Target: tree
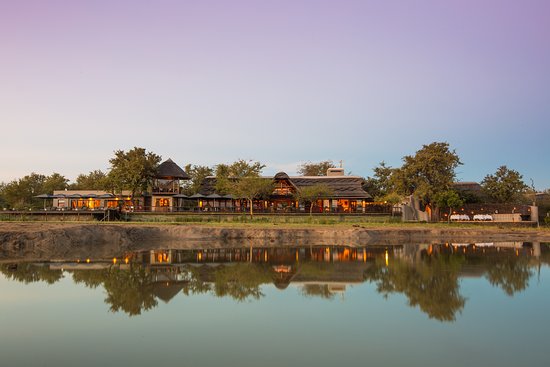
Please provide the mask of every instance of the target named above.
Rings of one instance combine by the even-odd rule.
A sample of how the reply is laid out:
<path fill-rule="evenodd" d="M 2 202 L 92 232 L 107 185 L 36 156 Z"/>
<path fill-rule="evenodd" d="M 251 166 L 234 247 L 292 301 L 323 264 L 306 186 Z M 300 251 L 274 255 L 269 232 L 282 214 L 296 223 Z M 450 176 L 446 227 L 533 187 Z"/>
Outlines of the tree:
<path fill-rule="evenodd" d="M 43 185 L 42 190 L 43 193 L 53 193 L 53 191 L 58 190 L 64 190 L 68 188 L 68 184 L 69 180 L 65 177 L 62 175 L 58 173 L 54 173 L 51 175 L 46 177 L 46 178 Z"/>
<path fill-rule="evenodd" d="M 273 192 L 274 184 L 272 180 L 257 176 L 241 177 L 234 181 L 229 190 L 231 194 L 238 198 L 246 199 L 248 201 L 251 219 L 253 216 L 253 200 L 268 196 L 269 194 Z"/>
<path fill-rule="evenodd" d="M 393 187 L 392 176 L 395 170 L 395 169 L 391 167 L 386 165 L 384 161 L 381 161 L 379 166 L 374 168 L 374 176 L 366 179 L 363 183 L 363 189 L 369 193 L 373 197 L 378 201 L 383 201 L 382 198 L 388 194 L 393 191 Z"/>
<path fill-rule="evenodd" d="M 30 209 L 40 208 L 43 203 L 41 199 L 34 198 L 37 195 L 47 193 L 53 193 L 54 190 L 64 190 L 67 186 L 68 180 L 63 176 L 57 173 L 47 176 L 42 174 L 32 173 L 19 179 L 4 185 L 2 192 L 5 203 L 9 208 Z"/>
<path fill-rule="evenodd" d="M 426 204 L 431 204 L 436 194 L 450 190 L 455 178 L 455 169 L 462 164 L 458 156 L 455 151 L 449 149 L 449 144 L 445 142 L 434 142 L 428 145 L 425 145 L 412 156 L 405 156 L 403 159 L 404 163 L 402 167 L 393 172 L 391 181 L 398 193 L 406 195 L 414 195 Z"/>
<path fill-rule="evenodd" d="M 129 190 L 131 193 L 131 200 L 139 192 L 145 191 L 151 183 L 156 171 L 156 169 L 161 160 L 160 156 L 152 152 L 148 152 L 143 148 L 135 147 L 127 152 L 120 150 L 114 152 L 115 156 L 109 160 L 111 168 L 108 176 L 112 186 L 115 191 Z"/>
<path fill-rule="evenodd" d="M 239 159 L 231 164 L 218 164 L 215 169 L 216 183 L 216 191 L 223 193 L 231 193 L 232 188 L 236 182 L 242 178 L 249 177 L 259 177 L 262 170 L 266 166 L 257 161 Z"/>
<path fill-rule="evenodd" d="M 0 183 L 0 208 L 5 208 L 7 205 L 7 203 L 4 197 L 4 192 L 6 185 L 5 183 L 1 182 Z"/>
<path fill-rule="evenodd" d="M 216 166 L 216 191 L 222 194 L 234 193 L 234 186 L 241 178 L 248 177 L 260 177 L 260 174 L 265 167 L 265 165 L 259 162 L 250 160 L 240 159 L 230 164 L 225 164 L 221 163 Z"/>
<path fill-rule="evenodd" d="M 233 195 L 237 198 L 245 199 L 249 202 L 250 216 L 253 217 L 253 200 L 270 194 L 273 190 L 273 181 L 260 177 L 261 170 L 266 166 L 257 161 L 247 160 L 240 159 L 231 164 L 220 164 L 216 166 L 216 191 L 223 193 L 228 193 Z"/>
<path fill-rule="evenodd" d="M 95 170 L 85 174 L 79 174 L 76 179 L 76 182 L 71 185 L 71 189 L 80 190 L 104 190 L 108 188 L 107 179 L 107 174 L 100 170 Z"/>
<path fill-rule="evenodd" d="M 300 165 L 297 170 L 298 174 L 305 176 L 326 176 L 328 168 L 336 168 L 333 162 L 329 160 L 320 162 L 317 163 L 307 162 Z"/>
<path fill-rule="evenodd" d="M 436 194 L 434 200 L 437 206 L 441 208 L 445 207 L 449 207 L 448 219 L 447 217 L 449 223 L 452 212 L 452 209 L 463 205 L 464 202 L 456 191 L 452 190 L 448 190 Z"/>
<path fill-rule="evenodd" d="M 313 185 L 304 187 L 297 191 L 295 195 L 297 200 L 304 203 L 310 203 L 310 216 L 312 215 L 313 207 L 318 200 L 332 196 L 332 190 L 327 186 L 323 184 L 317 184 Z"/>
<path fill-rule="evenodd" d="M 185 166 L 185 171 L 190 177 L 190 179 L 186 185 L 184 189 L 184 193 L 188 195 L 192 195 L 198 193 L 200 189 L 202 183 L 206 177 L 214 175 L 213 169 L 207 166 L 199 166 L 189 164 Z"/>
<path fill-rule="evenodd" d="M 482 189 L 493 201 L 500 203 L 509 203 L 516 202 L 520 200 L 527 187 L 522 179 L 522 175 L 515 170 L 509 169 L 505 166 L 500 166 L 495 173 L 496 174 L 486 176 L 481 183 Z"/>

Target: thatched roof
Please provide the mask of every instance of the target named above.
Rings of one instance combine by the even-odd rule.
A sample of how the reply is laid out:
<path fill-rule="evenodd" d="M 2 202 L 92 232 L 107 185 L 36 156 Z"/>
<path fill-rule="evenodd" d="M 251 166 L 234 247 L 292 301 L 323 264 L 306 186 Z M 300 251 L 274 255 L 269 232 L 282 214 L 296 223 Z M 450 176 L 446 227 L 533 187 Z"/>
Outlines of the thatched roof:
<path fill-rule="evenodd" d="M 272 177 L 264 177 L 265 179 L 280 180 L 286 179 L 295 187 L 299 190 L 304 187 L 316 185 L 325 185 L 331 190 L 333 194 L 330 198 L 340 199 L 370 199 L 372 198 L 362 187 L 363 178 L 356 176 L 302 176 L 290 177 L 283 172 L 281 172 Z M 200 193 L 206 196 L 216 193 L 216 177 L 211 176 L 206 178 L 205 178 L 201 184 Z"/>
<path fill-rule="evenodd" d="M 296 177 L 290 177 L 290 181 L 299 189 L 310 186 L 317 185 L 326 185 L 333 193 L 332 197 L 335 198 L 364 199 L 368 199 L 372 198 L 362 187 L 363 178 L 356 176 L 300 176 Z"/>
<path fill-rule="evenodd" d="M 181 168 L 174 162 L 170 158 L 160 164 L 157 169 L 156 178 L 179 179 L 190 179 L 190 176 Z"/>

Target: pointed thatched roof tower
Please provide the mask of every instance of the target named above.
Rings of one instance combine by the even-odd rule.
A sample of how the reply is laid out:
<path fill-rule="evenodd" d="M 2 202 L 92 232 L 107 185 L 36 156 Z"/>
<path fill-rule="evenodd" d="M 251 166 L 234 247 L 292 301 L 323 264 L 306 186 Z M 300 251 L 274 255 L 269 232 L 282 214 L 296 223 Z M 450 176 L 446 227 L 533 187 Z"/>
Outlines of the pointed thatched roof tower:
<path fill-rule="evenodd" d="M 183 180 L 190 179 L 190 176 L 180 167 L 174 162 L 170 158 L 160 164 L 157 169 L 156 178 L 167 179 L 176 179 Z"/>

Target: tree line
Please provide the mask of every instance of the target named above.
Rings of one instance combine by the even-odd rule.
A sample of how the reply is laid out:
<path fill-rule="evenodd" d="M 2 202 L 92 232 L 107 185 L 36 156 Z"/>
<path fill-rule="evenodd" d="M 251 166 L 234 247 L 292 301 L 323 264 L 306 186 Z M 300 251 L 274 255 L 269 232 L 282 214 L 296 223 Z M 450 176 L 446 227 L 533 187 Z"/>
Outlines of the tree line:
<path fill-rule="evenodd" d="M 481 182 L 482 190 L 481 195 L 475 196 L 471 192 L 459 190 L 454 186 L 456 179 L 456 168 L 463 164 L 456 152 L 445 142 L 434 142 L 423 146 L 413 155 L 404 156 L 402 167 L 391 167 L 382 162 L 373 170 L 373 175 L 364 180 L 363 187 L 376 201 L 382 201 L 392 204 L 399 203 L 404 197 L 412 195 L 426 205 L 436 208 L 455 208 L 466 203 L 483 202 L 506 203 L 520 203 L 526 200 L 526 194 L 534 193 L 534 187 L 528 187 L 520 173 L 505 166 L 500 166 L 494 174 L 488 174 Z M 55 190 L 102 190 L 118 194 L 124 190 L 130 191 L 132 199 L 150 188 L 156 170 L 161 161 L 161 156 L 140 147 L 135 147 L 127 151 L 117 150 L 109 161 L 110 167 L 107 172 L 96 170 L 83 174 L 79 174 L 74 182 L 70 183 L 66 177 L 58 173 L 47 175 L 32 173 L 19 179 L 0 184 L 0 207 L 4 208 L 31 209 L 40 208 L 43 202 L 34 197 L 39 194 L 51 193 Z M 251 210 L 253 200 L 267 196 L 273 189 L 272 182 L 261 178 L 261 172 L 267 166 L 257 161 L 241 159 L 229 164 L 219 164 L 212 167 L 200 165 L 187 164 L 184 169 L 190 178 L 183 187 L 183 194 L 191 195 L 199 192 L 206 177 L 216 176 L 216 191 L 248 200 Z M 336 167 L 331 160 L 318 162 L 307 162 L 300 165 L 297 170 L 300 175 L 309 176 L 326 176 L 327 169 Z M 316 185 L 298 192 L 296 199 L 306 204 L 331 195 L 330 189 L 323 185 Z"/>
<path fill-rule="evenodd" d="M 402 158 L 403 163 L 401 167 L 392 167 L 383 162 L 373 169 L 374 175 L 364 181 L 363 188 L 368 192 L 378 201 L 386 201 L 390 203 L 398 203 L 405 197 L 412 195 L 425 205 L 437 210 L 444 208 L 453 209 L 469 203 L 484 203 L 519 204 L 533 202 L 535 197 L 535 189 L 533 185 L 529 187 L 524 181 L 522 175 L 517 171 L 504 166 L 499 167 L 495 173 L 486 175 L 480 184 L 482 190 L 477 193 L 471 190 L 463 190 L 456 186 L 456 170 L 462 163 L 455 150 L 451 149 L 447 142 L 435 142 L 424 146 L 413 155 L 408 155 Z"/>

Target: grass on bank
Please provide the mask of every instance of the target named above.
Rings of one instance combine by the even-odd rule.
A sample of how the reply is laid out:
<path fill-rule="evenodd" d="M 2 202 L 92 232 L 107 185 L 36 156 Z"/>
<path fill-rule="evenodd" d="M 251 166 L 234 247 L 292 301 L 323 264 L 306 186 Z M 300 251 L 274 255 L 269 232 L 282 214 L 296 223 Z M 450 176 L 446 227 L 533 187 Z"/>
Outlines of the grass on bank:
<path fill-rule="evenodd" d="M 257 215 L 252 218 L 248 215 L 230 216 L 196 215 L 184 215 L 180 216 L 159 214 L 155 215 L 142 215 L 134 213 L 120 221 L 100 222 L 89 218 L 85 220 L 57 220 L 50 218 L 46 220 L 39 216 L 13 216 L 0 214 L 0 222 L 37 223 L 68 224 L 98 224 L 167 225 L 198 225 L 235 228 L 243 227 L 268 228 L 275 226 L 283 227 L 354 227 L 375 228 L 379 227 L 388 228 L 420 228 L 425 229 L 434 228 L 477 229 L 536 230 L 549 231 L 550 227 L 541 223 L 540 228 L 516 223 L 464 223 L 456 222 L 450 223 L 444 222 L 430 223 L 408 222 L 403 223 L 400 217 L 382 216 L 324 216 L 320 215 L 312 216 L 265 216 Z"/>

